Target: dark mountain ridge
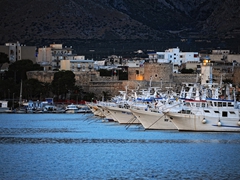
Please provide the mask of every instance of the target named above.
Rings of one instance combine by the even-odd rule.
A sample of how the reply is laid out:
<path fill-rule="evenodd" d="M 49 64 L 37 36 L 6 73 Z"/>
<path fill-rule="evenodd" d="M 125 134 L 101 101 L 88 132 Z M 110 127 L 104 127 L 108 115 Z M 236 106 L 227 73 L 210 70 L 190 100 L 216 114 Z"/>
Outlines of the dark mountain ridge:
<path fill-rule="evenodd" d="M 14 42 L 18 41 L 22 43 L 37 44 L 42 44 L 46 42 L 45 40 L 55 41 L 60 40 L 97 40 L 103 41 L 114 40 L 135 40 L 158 41 L 166 39 L 192 38 L 194 33 L 194 38 L 199 39 L 240 39 L 240 0 L 234 0 L 149 0 L 71 0 L 67 1 L 63 0 L 0 0 L 0 43 L 10 42 Z"/>

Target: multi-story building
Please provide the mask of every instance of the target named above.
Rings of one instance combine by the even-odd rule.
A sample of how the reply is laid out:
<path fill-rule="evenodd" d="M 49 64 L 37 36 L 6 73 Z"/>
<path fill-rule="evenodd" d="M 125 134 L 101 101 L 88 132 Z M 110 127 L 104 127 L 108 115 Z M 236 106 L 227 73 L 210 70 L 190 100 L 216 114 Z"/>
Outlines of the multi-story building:
<path fill-rule="evenodd" d="M 34 46 L 29 46 L 23 45 L 18 42 L 14 43 L 5 43 L 5 45 L 1 45 L 0 48 L 0 52 L 7 54 L 9 58 L 10 63 L 12 63 L 19 60 L 27 59 L 33 61 L 35 64 L 36 60 L 36 47 Z M 9 66 L 5 66 L 2 68 L 6 68 Z"/>
<path fill-rule="evenodd" d="M 74 55 L 72 52 L 73 51 L 72 47 L 66 47 L 66 46 L 63 48 L 62 44 L 50 44 L 50 47 L 46 47 L 38 48 L 38 52 L 37 63 L 38 63 L 44 66 L 48 66 L 51 67 L 52 70 L 56 69 L 60 69 L 60 61 L 63 60 L 68 60 L 73 59 Z"/>
<path fill-rule="evenodd" d="M 178 48 L 174 48 L 170 49 L 164 51 L 166 52 L 162 52 L 150 53 L 149 56 L 149 60 L 151 60 L 160 63 L 171 63 L 173 66 L 173 71 L 174 73 L 178 73 L 181 65 L 190 62 L 200 62 L 199 53 L 197 52 L 181 52 L 179 48 L 177 47 Z"/>
<path fill-rule="evenodd" d="M 214 62 L 231 63 L 240 64 L 240 54 L 233 54 L 229 51 L 231 50 L 223 50 L 219 49 L 217 50 L 212 50 L 211 53 L 205 54 L 206 53 L 201 53 L 202 58 L 203 57 L 207 56 Z"/>
<path fill-rule="evenodd" d="M 70 70 L 74 72 L 74 73 L 77 72 L 83 72 L 92 71 L 94 67 L 94 61 L 92 60 L 85 60 L 85 56 L 74 56 L 73 59 L 66 60 L 62 60 L 60 66 L 60 70 Z"/>

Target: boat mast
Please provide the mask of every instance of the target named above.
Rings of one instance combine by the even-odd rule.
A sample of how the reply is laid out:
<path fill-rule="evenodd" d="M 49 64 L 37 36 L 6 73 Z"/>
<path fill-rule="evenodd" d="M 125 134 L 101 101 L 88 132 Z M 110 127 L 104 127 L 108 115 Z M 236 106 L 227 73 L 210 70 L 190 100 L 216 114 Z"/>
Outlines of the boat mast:
<path fill-rule="evenodd" d="M 22 103 L 22 79 L 21 81 L 20 90 L 19 103 L 19 108 Z"/>

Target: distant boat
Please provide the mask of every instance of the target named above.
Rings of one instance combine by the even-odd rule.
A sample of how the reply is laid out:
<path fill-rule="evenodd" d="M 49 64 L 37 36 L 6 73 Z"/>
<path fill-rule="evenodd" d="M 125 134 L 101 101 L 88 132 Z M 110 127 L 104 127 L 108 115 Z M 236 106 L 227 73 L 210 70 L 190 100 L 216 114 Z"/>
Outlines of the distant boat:
<path fill-rule="evenodd" d="M 0 102 L 0 113 L 3 113 L 8 111 L 9 110 L 8 105 L 8 101 L 2 100 Z"/>
<path fill-rule="evenodd" d="M 88 106 L 84 105 L 77 105 L 78 108 L 77 113 L 92 113 L 92 112 Z"/>
<path fill-rule="evenodd" d="M 25 108 L 21 108 L 23 107 L 17 109 L 16 108 L 15 113 L 24 114 L 22 113 L 27 113 L 27 109 Z"/>
<path fill-rule="evenodd" d="M 65 113 L 77 113 L 78 109 L 77 105 L 71 104 L 72 105 L 67 105 L 66 110 L 65 108 Z"/>

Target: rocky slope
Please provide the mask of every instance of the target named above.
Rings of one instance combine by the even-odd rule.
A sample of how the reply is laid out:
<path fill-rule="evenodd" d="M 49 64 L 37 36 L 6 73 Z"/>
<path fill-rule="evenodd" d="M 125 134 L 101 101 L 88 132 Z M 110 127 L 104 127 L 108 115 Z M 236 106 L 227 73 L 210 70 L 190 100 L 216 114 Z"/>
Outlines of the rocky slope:
<path fill-rule="evenodd" d="M 189 32 L 193 31 L 199 34 L 203 34 L 207 37 L 230 38 L 235 38 L 239 37 L 240 25 L 240 1 L 238 0 L 140 0 L 42 0 L 0 0 L 0 44 L 10 41 L 31 42 L 41 41 L 43 39 L 97 39 L 101 40 L 116 39 L 148 39 L 158 40 L 164 38 L 171 38 L 180 36 L 178 32 L 182 32 L 181 36 L 187 37 Z"/>

